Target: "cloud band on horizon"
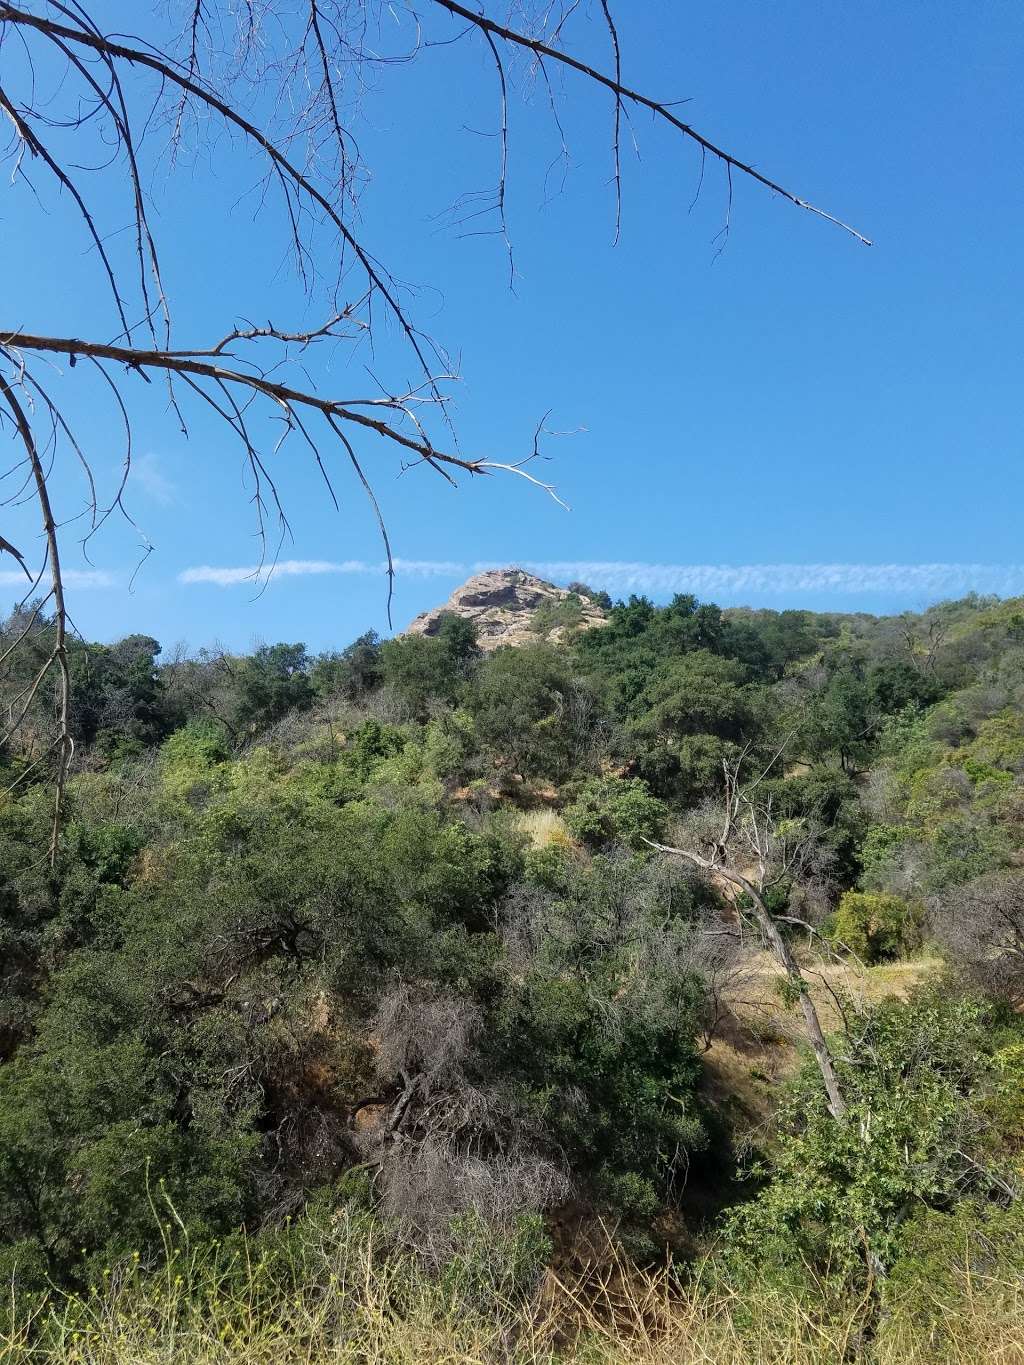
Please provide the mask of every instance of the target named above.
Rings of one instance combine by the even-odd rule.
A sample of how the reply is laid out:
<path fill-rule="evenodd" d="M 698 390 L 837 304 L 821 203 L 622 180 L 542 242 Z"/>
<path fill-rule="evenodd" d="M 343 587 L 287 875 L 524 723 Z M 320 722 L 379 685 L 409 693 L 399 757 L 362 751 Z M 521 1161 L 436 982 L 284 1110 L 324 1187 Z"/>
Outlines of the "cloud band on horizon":
<path fill-rule="evenodd" d="M 211 584 L 222 588 L 246 584 L 260 585 L 279 577 L 319 576 L 324 575 L 353 575 L 380 576 L 387 572 L 387 562 L 372 562 L 357 560 L 336 561 L 313 560 L 286 560 L 263 566 L 214 566 L 204 565 L 187 568 L 178 574 L 178 581 L 184 584 Z M 467 565 L 449 561 L 421 561 L 396 558 L 393 562 L 396 573 L 417 577 L 430 576 L 458 576 L 467 572 Z"/>
<path fill-rule="evenodd" d="M 886 564 L 662 564 L 627 561 L 548 561 L 520 560 L 521 567 L 549 579 L 562 582 L 581 581 L 610 591 L 658 594 L 690 592 L 700 596 L 719 594 L 735 597 L 744 593 L 789 595 L 798 592 L 888 595 L 924 594 L 933 597 L 974 591 L 1006 595 L 1024 592 L 1024 565 L 995 565 L 950 563 Z M 287 560 L 268 566 L 198 566 L 185 569 L 177 577 L 182 584 L 208 584 L 225 588 L 247 583 L 262 584 L 273 578 L 332 575 L 380 576 L 386 572 L 386 563 L 365 561 Z M 463 562 L 395 559 L 394 566 L 399 576 L 457 578 L 495 567 L 495 561 Z"/>
<path fill-rule="evenodd" d="M 975 591 L 1005 595 L 1024 591 L 1024 565 L 992 565 L 952 563 L 884 564 L 821 563 L 817 564 L 680 565 L 598 561 L 532 561 L 526 567 L 544 577 L 581 581 L 618 591 L 715 593 L 740 594 L 744 592 L 767 593 L 820 592 L 890 594 L 922 593 L 939 594 Z"/>
<path fill-rule="evenodd" d="M 65 587 L 74 589 L 109 588 L 117 586 L 118 579 L 111 573 L 101 570 L 87 570 L 63 569 L 61 577 Z M 1 570 L 0 575 L 0 587 L 14 586 L 26 588 L 28 581 L 22 571 Z M 45 574 L 39 581 L 39 591 L 42 592 L 49 588 L 49 576 Z"/>

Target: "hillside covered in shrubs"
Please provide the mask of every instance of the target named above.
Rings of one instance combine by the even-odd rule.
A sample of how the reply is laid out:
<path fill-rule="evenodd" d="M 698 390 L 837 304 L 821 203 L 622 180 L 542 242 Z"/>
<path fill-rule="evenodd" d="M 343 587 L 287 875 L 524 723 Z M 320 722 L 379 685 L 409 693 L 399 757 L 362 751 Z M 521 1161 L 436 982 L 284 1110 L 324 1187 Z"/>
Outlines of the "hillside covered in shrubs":
<path fill-rule="evenodd" d="M 481 653 L 471 623 L 451 614 L 432 635 L 362 636 L 344 649 L 312 657 L 299 642 L 166 658 L 150 637 L 73 646 L 75 759 L 55 867 L 46 858 L 53 801 L 46 748 L 51 697 L 34 695 L 29 723 L 0 756 L 0 1262 L 5 1339 L 15 1361 L 38 1349 L 71 1359 L 1019 1360 L 1024 1322 L 1024 602 L 971 598 L 896 617 L 728 610 L 681 596 L 662 608 L 638 597 L 611 605 L 601 628 L 574 632 L 570 599 L 559 638 Z M 0 628 L 4 708 L 18 705 L 48 649 L 49 622 L 29 607 Z M 822 1019 L 844 1111 L 833 1113 L 803 1026 L 804 995 Z M 766 907 L 794 970 L 772 955 L 750 896 L 718 868 L 734 869 Z M 733 789 L 740 815 L 717 834 Z"/>

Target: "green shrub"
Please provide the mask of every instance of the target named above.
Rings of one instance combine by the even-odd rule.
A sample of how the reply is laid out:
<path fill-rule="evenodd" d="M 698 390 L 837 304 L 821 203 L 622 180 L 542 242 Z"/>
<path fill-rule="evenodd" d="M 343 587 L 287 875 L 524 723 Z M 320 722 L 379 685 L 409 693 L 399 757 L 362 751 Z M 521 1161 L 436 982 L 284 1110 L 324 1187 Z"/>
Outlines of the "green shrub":
<path fill-rule="evenodd" d="M 527 1119 L 603 1206 L 643 1217 L 668 1200 L 691 1155 L 707 1146 L 707 1138 L 696 1093 L 700 1065 L 694 1040 L 703 1003 L 703 985 L 691 958 L 693 897 L 688 884 L 668 875 L 659 863 L 633 856 L 578 859 L 560 854 L 532 861 L 533 876 L 544 889 L 513 904 L 506 933 L 515 965 L 497 1009 L 492 1055 L 497 1071 L 508 1079 Z"/>
<path fill-rule="evenodd" d="M 827 925 L 828 936 L 836 945 L 853 953 L 862 961 L 869 964 L 894 958 L 916 945 L 920 914 L 900 897 L 883 893 L 846 891 Z"/>
<path fill-rule="evenodd" d="M 887 876 L 905 848 L 921 836 L 911 825 L 884 823 L 880 822 L 869 827 L 865 835 L 861 849 L 862 885 L 869 890 L 879 889 L 885 885 Z"/>
<path fill-rule="evenodd" d="M 988 1106 L 1005 1084 L 993 1060 L 993 1047 L 1004 1041 L 994 1011 L 939 987 L 904 1004 L 893 1000 L 874 1008 L 858 1026 L 857 1038 L 836 1051 L 839 1082 L 848 1108 L 841 1121 L 831 1117 L 816 1069 L 808 1063 L 780 1110 L 778 1143 L 755 1170 L 766 1182 L 760 1193 L 728 1219 L 726 1237 L 734 1273 L 746 1283 L 773 1277 L 790 1286 L 811 1271 L 845 1278 L 855 1292 L 899 1259 L 906 1220 L 916 1213 L 951 1211 L 970 1200 L 1000 1198 L 1014 1185 L 1013 1150 L 993 1132 Z"/>
<path fill-rule="evenodd" d="M 664 803 L 651 795 L 646 783 L 639 779 L 627 779 L 610 775 L 586 781 L 575 800 L 563 810 L 563 817 L 571 835 L 596 849 L 612 842 L 620 842 L 637 849 L 643 848 L 645 838 L 656 841 L 663 838 L 669 810 Z"/>

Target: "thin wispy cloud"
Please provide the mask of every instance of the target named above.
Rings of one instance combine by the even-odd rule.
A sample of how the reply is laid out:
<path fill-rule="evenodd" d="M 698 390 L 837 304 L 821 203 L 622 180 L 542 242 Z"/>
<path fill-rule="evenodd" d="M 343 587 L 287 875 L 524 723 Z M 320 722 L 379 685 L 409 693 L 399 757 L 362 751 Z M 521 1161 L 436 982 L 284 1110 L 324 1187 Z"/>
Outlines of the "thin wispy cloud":
<path fill-rule="evenodd" d="M 387 573 L 387 563 L 382 561 L 373 562 L 360 560 L 335 561 L 319 560 L 283 560 L 272 564 L 243 566 L 216 566 L 204 565 L 187 568 L 178 575 L 178 581 L 184 584 L 210 584 L 224 588 L 246 584 L 263 584 L 278 578 L 332 575 L 359 575 L 379 577 Z M 465 564 L 449 561 L 430 561 L 394 559 L 394 567 L 397 574 L 414 577 L 457 577 L 467 571 Z"/>
<path fill-rule="evenodd" d="M 898 595 L 916 594 L 931 597 L 974 591 L 1007 595 L 1024 592 L 1024 565 L 995 565 L 948 563 L 901 564 L 860 564 L 854 563 L 714 565 L 659 564 L 611 561 L 532 561 L 523 565 L 538 575 L 560 581 L 578 580 L 611 591 L 662 594 L 688 591 L 699 596 L 762 594 L 816 593 Z"/>
<path fill-rule="evenodd" d="M 663 564 L 632 561 L 547 561 L 521 560 L 520 567 L 558 583 L 580 581 L 615 594 L 642 593 L 660 597 L 684 591 L 706 598 L 720 597 L 734 601 L 750 597 L 776 596 L 790 599 L 799 594 L 819 594 L 938 598 L 974 591 L 1006 596 L 1024 592 L 1024 565 L 991 565 L 958 563 L 890 564 L 829 563 L 813 564 Z M 332 575 L 382 576 L 386 571 L 386 563 L 367 561 L 286 560 L 267 566 L 198 566 L 185 569 L 178 577 L 183 584 L 209 584 L 224 588 L 281 578 Z M 496 566 L 496 561 L 464 562 L 396 559 L 393 566 L 400 577 L 459 579 Z"/>
<path fill-rule="evenodd" d="M 345 573 L 358 573 L 364 571 L 364 566 L 358 560 L 339 563 L 323 561 L 285 560 L 275 564 L 242 566 L 200 566 L 188 568 L 178 575 L 179 581 L 184 584 L 211 584 L 221 587 L 229 587 L 243 584 L 262 583 L 274 578 Z"/>
<path fill-rule="evenodd" d="M 103 589 L 115 587 L 119 581 L 116 576 L 106 571 L 98 570 L 85 570 L 65 569 L 62 574 L 64 586 L 69 589 Z M 28 590 L 30 582 L 21 571 L 2 570 L 0 574 L 0 587 L 18 587 Z M 40 580 L 40 591 L 45 592 L 49 586 L 49 577 L 45 575 Z"/>
<path fill-rule="evenodd" d="M 410 576 L 421 577 L 458 576 L 467 573 L 467 565 L 451 561 L 409 560 L 397 558 L 393 561 L 396 572 Z M 381 570 L 386 570 L 386 565 L 380 565 Z"/>
<path fill-rule="evenodd" d="M 179 491 L 176 484 L 164 474 L 160 467 L 159 457 L 152 453 L 147 453 L 133 459 L 131 469 L 132 483 L 139 488 L 145 496 L 160 506 L 172 506 L 180 501 Z"/>

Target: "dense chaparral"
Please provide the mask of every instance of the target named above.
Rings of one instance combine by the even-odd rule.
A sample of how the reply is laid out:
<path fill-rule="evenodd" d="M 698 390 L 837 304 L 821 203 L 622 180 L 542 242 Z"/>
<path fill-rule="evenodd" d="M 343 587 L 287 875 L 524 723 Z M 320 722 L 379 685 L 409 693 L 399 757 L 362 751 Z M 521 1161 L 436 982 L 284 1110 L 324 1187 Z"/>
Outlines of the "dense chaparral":
<path fill-rule="evenodd" d="M 446 1285 L 483 1333 L 504 1314 L 538 1334 L 553 1274 L 566 1293 L 558 1333 L 593 1331 L 602 1264 L 633 1285 L 658 1273 L 666 1321 L 723 1295 L 737 1341 L 798 1309 L 825 1334 L 844 1320 L 864 1353 L 964 1348 L 938 1306 L 987 1280 L 1000 1313 L 1023 1265 L 1020 1200 L 1024 1078 L 1024 605 L 975 597 L 896 617 L 718 609 L 681 595 L 663 608 L 639 597 L 615 603 L 574 583 L 509 647 L 480 652 L 472 619 L 449 612 L 432 629 L 316 655 L 284 642 L 239 657 L 210 649 L 165 660 L 150 637 L 71 646 L 76 756 L 56 866 L 43 859 L 51 795 L 34 766 L 46 716 L 3 751 L 0 1213 L 12 1343 L 53 1342 L 73 1319 L 103 1359 L 96 1287 L 150 1315 L 159 1278 L 187 1263 L 187 1305 L 260 1266 L 247 1328 L 217 1308 L 258 1359 L 256 1321 L 284 1312 L 280 1295 L 320 1293 L 324 1276 L 372 1266 L 388 1321 L 444 1333 L 429 1286 Z M 3 690 L 13 696 L 50 646 L 47 611 L 11 615 L 2 632 L 32 645 L 7 656 Z M 839 1110 L 807 1045 L 807 1006 L 821 1023 Z M 730 773 L 738 801 L 723 837 Z M 769 951 L 776 933 L 793 970 Z"/>

